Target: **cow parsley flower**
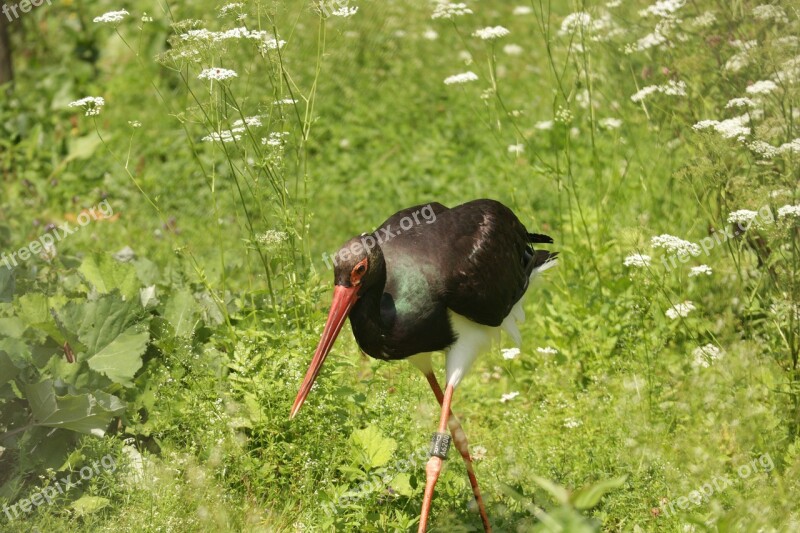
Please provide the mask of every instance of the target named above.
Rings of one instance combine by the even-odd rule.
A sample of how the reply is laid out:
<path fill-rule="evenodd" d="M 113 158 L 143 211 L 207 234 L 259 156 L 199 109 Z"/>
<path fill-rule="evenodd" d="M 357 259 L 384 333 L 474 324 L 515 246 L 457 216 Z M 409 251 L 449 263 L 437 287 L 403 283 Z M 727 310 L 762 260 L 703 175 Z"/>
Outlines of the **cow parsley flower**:
<path fill-rule="evenodd" d="M 643 254 L 634 253 L 626 257 L 623 262 L 624 266 L 631 267 L 644 268 L 650 266 L 651 262 L 651 256 Z"/>
<path fill-rule="evenodd" d="M 518 144 L 513 144 L 508 146 L 508 152 L 513 154 L 520 155 L 524 153 L 525 145 L 520 143 Z"/>
<path fill-rule="evenodd" d="M 711 120 L 703 120 L 693 125 L 693 129 L 697 131 L 712 128 L 725 138 L 738 138 L 751 134 L 751 128 L 745 125 L 750 121 L 749 114 L 744 115 L 721 121 Z"/>
<path fill-rule="evenodd" d="M 751 210 L 745 209 L 741 209 L 730 213 L 727 220 L 728 223 L 736 224 L 740 226 L 745 226 L 751 224 L 755 219 L 758 215 L 758 212 Z"/>
<path fill-rule="evenodd" d="M 331 12 L 331 16 L 339 17 L 344 18 L 348 18 L 354 16 L 358 11 L 359 7 L 349 7 L 345 6 Z"/>
<path fill-rule="evenodd" d="M 576 419 L 573 417 L 569 417 L 565 419 L 564 420 L 563 425 L 565 428 L 572 429 L 576 428 L 582 425 L 581 421 Z"/>
<path fill-rule="evenodd" d="M 685 0 L 659 0 L 654 4 L 645 9 L 640 11 L 639 14 L 642 18 L 651 15 L 664 18 L 671 17 L 674 13 L 685 5 Z"/>
<path fill-rule="evenodd" d="M 478 80 L 478 76 L 472 71 L 461 73 L 447 77 L 444 81 L 445 85 L 462 84 L 469 82 Z"/>
<path fill-rule="evenodd" d="M 292 105 L 297 103 L 297 100 L 290 98 L 286 98 L 273 102 L 277 105 Z"/>
<path fill-rule="evenodd" d="M 684 301 L 686 302 L 679 303 L 675 305 L 666 311 L 665 314 L 668 318 L 674 320 L 680 317 L 687 317 L 692 311 L 696 309 L 694 305 L 691 301 Z"/>
<path fill-rule="evenodd" d="M 772 92 L 778 88 L 777 84 L 770 80 L 762 80 L 754 83 L 747 87 L 746 90 L 747 93 L 756 95 L 761 94 L 768 94 Z"/>
<path fill-rule="evenodd" d="M 229 69 L 219 68 L 206 68 L 198 75 L 198 79 L 205 79 L 210 80 L 221 81 L 237 77 L 239 75 L 234 71 Z"/>
<path fill-rule="evenodd" d="M 428 28 L 423 32 L 422 37 L 427 40 L 433 41 L 437 39 L 438 39 L 439 33 L 434 30 L 430 28 Z"/>
<path fill-rule="evenodd" d="M 800 205 L 784 205 L 778 209 L 778 218 L 785 218 L 789 217 L 800 218 Z"/>
<path fill-rule="evenodd" d="M 516 44 L 508 44 L 503 47 L 503 52 L 511 56 L 516 56 L 520 55 L 524 51 L 522 47 Z"/>
<path fill-rule="evenodd" d="M 244 6 L 244 4 L 240 3 L 229 3 L 219 8 L 219 15 L 220 17 L 224 16 L 233 11 L 241 10 Z"/>
<path fill-rule="evenodd" d="M 501 350 L 503 358 L 507 360 L 512 360 L 516 358 L 520 353 L 520 352 L 519 348 L 510 348 L 506 349 Z"/>
<path fill-rule="evenodd" d="M 544 120 L 546 121 L 541 121 L 537 122 L 534 124 L 534 128 L 538 130 L 549 130 L 553 128 L 554 122 L 551 120 Z"/>
<path fill-rule="evenodd" d="M 455 17 L 473 14 L 473 11 L 464 3 L 454 3 L 446 1 L 440 1 L 435 7 L 431 19 L 452 19 Z"/>
<path fill-rule="evenodd" d="M 712 268 L 707 265 L 701 265 L 690 268 L 689 277 L 694 277 L 702 275 L 706 275 L 710 276 L 713 272 Z"/>
<path fill-rule="evenodd" d="M 789 21 L 785 11 L 780 6 L 768 4 L 763 4 L 753 8 L 752 13 L 754 18 L 767 21 L 772 20 L 781 23 L 788 23 Z"/>
<path fill-rule="evenodd" d="M 500 400 L 503 404 L 504 403 L 511 400 L 515 398 L 519 395 L 519 392 L 515 391 L 505 394 L 503 394 Z"/>
<path fill-rule="evenodd" d="M 510 32 L 507 28 L 500 26 L 496 26 L 492 27 L 487 27 L 476 30 L 472 35 L 479 38 L 483 40 L 492 40 L 506 36 L 510 34 Z"/>
<path fill-rule="evenodd" d="M 529 6 L 516 6 L 513 11 L 512 14 L 516 16 L 521 16 L 528 15 L 533 13 L 533 9 Z"/>
<path fill-rule="evenodd" d="M 290 134 L 287 132 L 271 132 L 268 137 L 262 138 L 261 142 L 263 146 L 264 145 L 271 146 L 275 147 L 282 146 L 285 141 L 285 138 Z"/>
<path fill-rule="evenodd" d="M 666 84 L 658 85 L 645 86 L 630 97 L 632 101 L 637 103 L 644 100 L 648 95 L 658 92 L 670 96 L 686 96 L 687 84 L 683 81 L 679 81 L 670 80 Z"/>
<path fill-rule="evenodd" d="M 93 22 L 98 23 L 117 23 L 122 21 L 125 17 L 129 15 L 129 12 L 125 10 L 120 10 L 116 11 L 111 11 L 104 14 L 93 19 Z"/>
<path fill-rule="evenodd" d="M 96 116 L 100 114 L 102 108 L 105 104 L 105 101 L 103 97 L 96 97 L 88 96 L 68 104 L 69 107 L 81 107 L 85 108 L 85 116 Z"/>
<path fill-rule="evenodd" d="M 673 252 L 682 255 L 687 255 L 698 256 L 701 252 L 700 246 L 695 243 L 667 234 L 664 234 L 652 237 L 651 244 L 654 248 L 663 248 L 669 252 Z"/>
<path fill-rule="evenodd" d="M 708 368 L 711 363 L 722 358 L 723 352 L 716 346 L 710 343 L 703 346 L 695 348 L 692 353 L 694 359 L 692 364 L 696 367 L 701 367 Z"/>
<path fill-rule="evenodd" d="M 620 119 L 612 117 L 606 117 L 608 118 L 603 118 L 598 121 L 600 126 L 606 129 L 617 129 L 621 127 L 624 122 Z"/>
<path fill-rule="evenodd" d="M 539 347 L 536 349 L 538 353 L 540 353 L 544 355 L 556 355 L 558 352 L 558 350 L 550 346 L 547 346 L 543 347 Z"/>
<path fill-rule="evenodd" d="M 787 143 L 782 144 L 777 150 L 781 153 L 790 153 L 794 152 L 795 153 L 800 152 L 800 137 Z"/>
<path fill-rule="evenodd" d="M 770 159 L 776 157 L 780 153 L 780 149 L 764 141 L 759 140 L 755 140 L 747 145 L 751 150 L 760 156 L 765 159 Z"/>
<path fill-rule="evenodd" d="M 239 131 L 229 130 L 223 130 L 219 132 L 212 132 L 208 135 L 202 138 L 203 141 L 208 142 L 220 142 L 227 143 L 237 141 L 241 139 L 241 128 Z"/>
<path fill-rule="evenodd" d="M 275 247 L 287 241 L 289 236 L 286 232 L 270 229 L 259 235 L 255 237 L 258 242 L 266 247 Z"/>
<path fill-rule="evenodd" d="M 568 15 L 562 20 L 561 26 L 559 31 L 559 35 L 568 35 L 573 33 L 573 32 L 585 30 L 591 26 L 592 18 L 590 14 L 585 12 L 576 12 Z"/>
<path fill-rule="evenodd" d="M 757 103 L 749 98 L 745 97 L 740 98 L 734 98 L 728 101 L 725 107 L 726 109 L 742 107 L 755 107 Z"/>

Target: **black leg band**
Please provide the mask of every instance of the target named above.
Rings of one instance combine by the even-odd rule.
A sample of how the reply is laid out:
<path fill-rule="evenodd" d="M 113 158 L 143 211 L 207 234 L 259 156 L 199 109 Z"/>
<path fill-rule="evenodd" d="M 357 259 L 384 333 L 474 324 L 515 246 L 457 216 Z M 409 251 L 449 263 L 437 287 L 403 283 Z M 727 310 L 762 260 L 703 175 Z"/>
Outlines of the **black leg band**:
<path fill-rule="evenodd" d="M 435 432 L 432 437 L 429 456 L 435 456 L 446 460 L 451 440 L 451 436 L 446 433 Z"/>

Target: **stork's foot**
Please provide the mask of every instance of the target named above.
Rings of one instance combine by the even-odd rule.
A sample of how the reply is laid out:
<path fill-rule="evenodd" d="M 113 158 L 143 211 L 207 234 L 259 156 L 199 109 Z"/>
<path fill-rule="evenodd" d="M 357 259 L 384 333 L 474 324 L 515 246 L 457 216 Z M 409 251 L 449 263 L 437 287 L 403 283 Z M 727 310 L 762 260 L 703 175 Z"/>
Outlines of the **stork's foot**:
<path fill-rule="evenodd" d="M 426 486 L 424 494 L 418 533 L 426 533 L 428 518 L 430 512 L 434 490 L 443 466 L 443 459 L 437 456 L 431 456 L 426 466 Z"/>

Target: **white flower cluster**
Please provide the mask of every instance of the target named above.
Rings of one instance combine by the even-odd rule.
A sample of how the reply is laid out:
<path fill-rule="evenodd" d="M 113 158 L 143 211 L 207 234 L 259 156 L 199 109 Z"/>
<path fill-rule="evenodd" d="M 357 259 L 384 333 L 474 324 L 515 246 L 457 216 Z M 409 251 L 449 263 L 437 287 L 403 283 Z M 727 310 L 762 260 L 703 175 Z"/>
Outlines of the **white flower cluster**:
<path fill-rule="evenodd" d="M 655 248 L 663 248 L 669 252 L 673 252 L 682 255 L 689 255 L 696 256 L 700 255 L 701 250 L 699 245 L 672 235 L 666 234 L 652 237 L 651 242 L 651 246 Z"/>
<path fill-rule="evenodd" d="M 545 355 L 556 355 L 558 352 L 558 350 L 550 346 L 547 346 L 543 347 L 539 347 L 537 348 L 537 352 L 542 354 Z"/>
<path fill-rule="evenodd" d="M 685 0 L 659 0 L 654 4 L 645 9 L 640 11 L 639 14 L 642 17 L 646 17 L 651 15 L 663 18 L 672 17 L 674 13 L 685 5 Z"/>
<path fill-rule="evenodd" d="M 623 262 L 624 266 L 631 267 L 643 268 L 649 266 L 651 262 L 651 256 L 644 254 L 633 253 L 629 255 L 625 258 Z"/>
<path fill-rule="evenodd" d="M 797 138 L 789 142 L 783 144 L 777 149 L 781 153 L 793 152 L 796 153 L 800 152 L 800 138 Z"/>
<path fill-rule="evenodd" d="M 690 270 L 689 277 L 694 277 L 704 275 L 710 276 L 713 272 L 712 268 L 707 265 L 703 264 L 698 266 L 692 267 Z"/>
<path fill-rule="evenodd" d="M 474 12 L 464 3 L 454 3 L 446 1 L 440 1 L 435 7 L 431 19 L 452 19 L 455 17 L 471 14 Z"/>
<path fill-rule="evenodd" d="M 760 80 L 750 85 L 746 88 L 746 92 L 753 95 L 768 94 L 778 89 L 778 85 L 774 81 L 770 80 Z"/>
<path fill-rule="evenodd" d="M 221 81 L 237 77 L 239 75 L 234 71 L 229 69 L 221 68 L 206 68 L 198 75 L 198 79 L 205 79 L 215 81 Z"/>
<path fill-rule="evenodd" d="M 751 133 L 750 127 L 746 126 L 750 119 L 748 114 L 721 121 L 711 120 L 702 120 L 694 125 L 693 129 L 697 131 L 712 128 L 725 138 L 741 138 Z"/>
<path fill-rule="evenodd" d="M 220 17 L 224 16 L 233 11 L 239 10 L 244 7 L 244 3 L 229 3 L 219 8 L 219 15 Z"/>
<path fill-rule="evenodd" d="M 716 346 L 709 343 L 704 346 L 695 348 L 692 353 L 694 359 L 693 362 L 693 366 L 708 368 L 711 363 L 722 358 L 723 352 Z"/>
<path fill-rule="evenodd" d="M 686 96 L 686 91 L 687 87 L 685 81 L 678 81 L 670 80 L 667 84 L 661 85 L 652 85 L 644 87 L 630 97 L 631 100 L 636 103 L 643 101 L 648 95 L 655 93 L 660 93 L 671 96 Z"/>
<path fill-rule="evenodd" d="M 624 122 L 620 119 L 611 117 L 606 117 L 608 118 L 603 118 L 598 121 L 599 125 L 603 128 L 608 129 L 617 129 L 621 127 Z"/>
<path fill-rule="evenodd" d="M 780 149 L 764 141 L 759 140 L 755 140 L 747 145 L 751 150 L 760 156 L 765 159 L 770 159 L 775 157 L 781 153 Z"/>
<path fill-rule="evenodd" d="M 259 235 L 256 238 L 259 243 L 267 247 L 277 246 L 284 242 L 288 241 L 288 234 L 282 231 L 271 229 Z"/>
<path fill-rule="evenodd" d="M 507 149 L 509 153 L 519 155 L 523 154 L 525 148 L 524 144 L 518 143 L 519 144 L 515 144 L 509 145 Z"/>
<path fill-rule="evenodd" d="M 493 40 L 509 35 L 511 32 L 506 28 L 502 26 L 495 26 L 493 27 L 486 27 L 476 30 L 472 35 L 479 38 L 483 40 Z"/>
<path fill-rule="evenodd" d="M 103 97 L 95 97 L 89 96 L 70 103 L 68 107 L 81 107 L 85 108 L 85 116 L 96 116 L 100 114 L 101 108 L 105 105 L 105 101 Z"/>
<path fill-rule="evenodd" d="M 520 353 L 520 352 L 519 348 L 510 348 L 506 349 L 502 349 L 501 352 L 504 359 L 508 360 L 512 360 L 516 358 Z"/>
<path fill-rule="evenodd" d="M 129 15 L 129 12 L 125 10 L 120 10 L 116 11 L 111 11 L 104 14 L 93 19 L 93 22 L 98 23 L 117 23 L 122 21 L 125 17 Z"/>
<path fill-rule="evenodd" d="M 742 209 L 730 212 L 727 221 L 729 223 L 736 224 L 740 226 L 747 225 L 751 224 L 755 219 L 758 215 L 758 212 L 751 210 L 745 209 Z"/>
<path fill-rule="evenodd" d="M 559 33 L 561 35 L 568 35 L 578 31 L 585 31 L 592 25 L 592 18 L 590 14 L 585 12 L 576 12 L 568 15 L 563 19 Z"/>
<path fill-rule="evenodd" d="M 290 134 L 287 132 L 271 132 L 268 137 L 262 138 L 261 143 L 263 145 L 275 147 L 281 146 L 285 143 L 285 138 Z"/>
<path fill-rule="evenodd" d="M 349 7 L 345 6 L 331 12 L 331 16 L 334 16 L 344 18 L 348 18 L 354 16 L 358 11 L 359 7 Z"/>
<path fill-rule="evenodd" d="M 269 32 L 261 30 L 248 30 L 245 26 L 224 31 L 217 32 L 203 28 L 199 29 L 189 30 L 179 36 L 181 40 L 187 42 L 218 43 L 233 39 L 247 39 L 261 42 L 266 48 L 270 49 L 281 48 L 285 45 L 285 41 L 276 39 Z"/>
<path fill-rule="evenodd" d="M 478 76 L 472 71 L 461 73 L 447 77 L 444 81 L 445 85 L 462 84 L 472 81 L 478 80 Z"/>
<path fill-rule="evenodd" d="M 753 8 L 752 13 L 755 18 L 760 20 L 777 22 L 782 23 L 788 23 L 789 21 L 785 11 L 780 6 L 768 4 L 763 4 Z"/>
<path fill-rule="evenodd" d="M 533 9 L 529 6 L 516 6 L 513 11 L 512 14 L 516 16 L 521 16 L 528 15 L 533 13 Z"/>
<path fill-rule="evenodd" d="M 778 209 L 778 218 L 785 218 L 789 217 L 800 218 L 800 205 L 784 205 Z"/>
<path fill-rule="evenodd" d="M 520 393 L 516 391 L 508 393 L 502 395 L 500 401 L 503 403 L 507 402 L 516 398 L 519 394 Z"/>
<path fill-rule="evenodd" d="M 573 417 L 569 417 L 565 419 L 563 425 L 565 428 L 572 429 L 576 428 L 582 425 L 581 421 L 576 419 Z"/>
<path fill-rule="evenodd" d="M 687 317 L 692 311 L 696 309 L 695 305 L 690 301 L 684 301 L 686 302 L 679 303 L 675 305 L 666 311 L 665 314 L 668 318 L 674 320 L 680 317 Z"/>
<path fill-rule="evenodd" d="M 725 107 L 726 109 L 742 107 L 755 107 L 756 103 L 749 98 L 745 97 L 739 98 L 734 98 L 728 101 Z"/>
<path fill-rule="evenodd" d="M 223 130 L 219 132 L 212 132 L 201 140 L 208 142 L 222 142 L 226 143 L 241 140 L 241 134 L 247 130 L 247 127 L 261 127 L 262 125 L 261 119 L 258 115 L 234 121 L 230 130 Z"/>

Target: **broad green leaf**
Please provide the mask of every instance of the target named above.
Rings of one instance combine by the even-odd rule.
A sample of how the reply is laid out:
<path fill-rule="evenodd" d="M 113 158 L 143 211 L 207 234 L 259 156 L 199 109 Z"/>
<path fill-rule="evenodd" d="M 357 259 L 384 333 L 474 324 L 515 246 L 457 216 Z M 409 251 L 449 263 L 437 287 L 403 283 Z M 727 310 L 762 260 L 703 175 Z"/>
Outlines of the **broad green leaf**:
<path fill-rule="evenodd" d="M 0 336 L 18 338 L 20 338 L 24 332 L 26 328 L 22 320 L 16 317 L 10 317 L 8 318 L 0 318 Z"/>
<path fill-rule="evenodd" d="M 533 478 L 536 483 L 553 497 L 556 502 L 563 504 L 567 504 L 569 500 L 569 493 L 566 489 L 545 478 L 533 475 Z"/>
<path fill-rule="evenodd" d="M 28 326 L 37 327 L 48 322 L 52 321 L 52 317 L 49 311 L 47 297 L 41 293 L 28 293 L 19 297 L 16 304 L 17 314 Z"/>
<path fill-rule="evenodd" d="M 97 135 L 93 134 L 90 134 L 85 136 L 73 139 L 69 148 L 69 153 L 65 160 L 61 163 L 63 164 L 76 159 L 87 159 L 91 157 L 101 142 Z"/>
<path fill-rule="evenodd" d="M 146 349 L 149 339 L 149 331 L 145 330 L 141 331 L 135 326 L 125 331 L 104 348 L 88 359 L 88 364 L 91 369 L 105 375 L 114 382 L 127 386 L 133 386 L 132 378 L 142 365 L 142 356 Z"/>
<path fill-rule="evenodd" d="M 82 516 L 94 513 L 102 509 L 110 504 L 110 500 L 106 498 L 95 496 L 84 495 L 72 503 L 71 506 L 78 516 Z"/>
<path fill-rule="evenodd" d="M 0 302 L 12 302 L 15 288 L 15 279 L 13 271 L 5 266 L 5 264 L 0 264 Z"/>
<path fill-rule="evenodd" d="M 0 350 L 0 384 L 4 384 L 13 379 L 17 376 L 21 369 L 15 365 L 10 356 L 4 351 Z"/>
<path fill-rule="evenodd" d="M 410 474 L 403 472 L 395 475 L 389 485 L 395 492 L 403 496 L 409 497 L 412 496 L 414 492 L 410 484 Z"/>
<path fill-rule="evenodd" d="M 107 294 L 116 289 L 127 299 L 137 296 L 139 287 L 135 267 L 129 263 L 122 263 L 107 254 L 98 254 L 85 258 L 79 269 L 79 271 L 90 284 L 101 294 Z"/>
<path fill-rule="evenodd" d="M 85 302 L 70 301 L 59 314 L 66 328 L 73 333 L 77 332 L 80 341 L 84 344 L 87 356 L 92 356 L 107 346 L 133 324 L 138 318 L 139 304 L 134 300 L 122 301 L 118 294 L 108 294 L 95 301 Z"/>
<path fill-rule="evenodd" d="M 624 485 L 627 476 L 624 476 L 600 481 L 592 485 L 581 488 L 573 494 L 571 499 L 575 508 L 582 510 L 587 510 L 592 508 L 597 505 L 602 497 L 608 492 Z"/>
<path fill-rule="evenodd" d="M 369 426 L 363 429 L 354 431 L 351 437 L 352 441 L 362 455 L 361 463 L 368 468 L 375 468 L 384 465 L 391 459 L 392 455 L 398 445 L 395 440 L 382 435 L 377 427 L 373 426 Z"/>
<path fill-rule="evenodd" d="M 95 435 L 103 435 L 112 418 L 122 413 L 126 406 L 118 397 L 99 391 L 78 395 L 56 396 L 52 380 L 46 380 L 39 383 L 26 386 L 25 393 L 33 414 L 35 425 L 65 429 Z"/>
<path fill-rule="evenodd" d="M 193 332 L 196 319 L 199 313 L 199 307 L 192 293 L 186 289 L 174 293 L 167 303 L 165 309 L 165 318 L 174 326 L 176 337 L 187 337 Z"/>

